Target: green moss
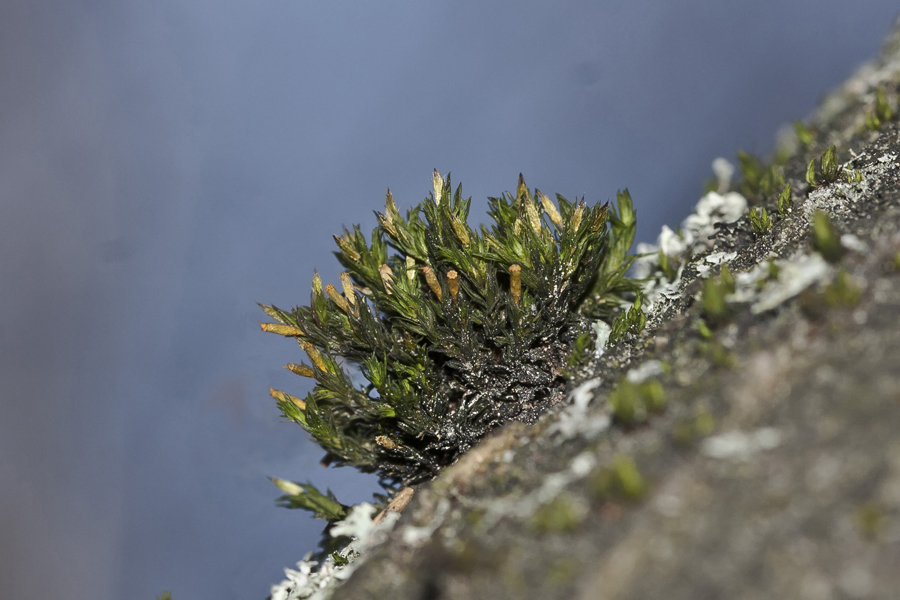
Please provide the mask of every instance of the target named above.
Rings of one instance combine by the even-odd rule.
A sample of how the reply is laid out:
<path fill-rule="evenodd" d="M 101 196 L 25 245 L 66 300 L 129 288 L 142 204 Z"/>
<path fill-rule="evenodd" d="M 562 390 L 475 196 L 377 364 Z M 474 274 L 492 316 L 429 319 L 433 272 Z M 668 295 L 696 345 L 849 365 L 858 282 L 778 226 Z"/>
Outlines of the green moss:
<path fill-rule="evenodd" d="M 323 494 L 310 483 L 303 484 L 275 478 L 269 479 L 280 489 L 286 493 L 277 499 L 280 506 L 287 508 L 297 508 L 309 511 L 317 518 L 333 521 L 343 519 L 348 514 L 348 507 L 341 504 L 330 490 Z"/>
<path fill-rule="evenodd" d="M 811 158 L 807 166 L 806 177 L 807 183 L 813 188 L 824 186 L 836 182 L 840 176 L 841 168 L 838 162 L 836 147 L 832 145 L 822 154 L 818 161 L 818 169 L 816 158 Z"/>
<path fill-rule="evenodd" d="M 862 173 L 857 169 L 853 171 L 847 170 L 846 169 L 845 173 L 848 184 L 860 183 L 862 180 Z"/>
<path fill-rule="evenodd" d="M 567 368 L 564 374 L 566 377 L 571 379 L 580 368 L 588 364 L 592 355 L 595 344 L 595 335 L 591 332 L 585 332 L 577 336 L 573 345 L 571 353 L 567 361 Z"/>
<path fill-rule="evenodd" d="M 862 295 L 862 291 L 852 280 L 849 274 L 844 269 L 840 269 L 833 280 L 825 289 L 823 295 L 826 304 L 830 307 L 845 307 L 857 305 L 860 300 Z"/>
<path fill-rule="evenodd" d="M 610 394 L 608 401 L 615 419 L 619 422 L 629 425 L 645 421 L 649 413 L 661 411 L 665 408 L 665 393 L 660 381 L 652 380 L 640 383 L 634 383 L 624 378 Z"/>
<path fill-rule="evenodd" d="M 738 363 L 736 355 L 732 351 L 725 347 L 717 337 L 713 335 L 709 340 L 698 342 L 698 350 L 701 355 L 707 357 L 714 366 L 721 368 L 732 369 L 736 367 Z"/>
<path fill-rule="evenodd" d="M 880 506 L 872 502 L 861 505 L 857 508 L 855 514 L 855 519 L 857 528 L 862 536 L 868 539 L 873 540 L 877 538 L 884 529 L 886 520 L 884 513 Z"/>
<path fill-rule="evenodd" d="M 822 255 L 828 262 L 837 263 L 842 258 L 846 251 L 841 244 L 840 237 L 829 216 L 824 211 L 818 210 L 813 213 L 812 219 L 811 238 L 812 247 Z"/>
<path fill-rule="evenodd" d="M 545 581 L 548 585 L 555 586 L 559 586 L 567 584 L 575 578 L 579 573 L 581 569 L 581 563 L 576 558 L 566 557 L 555 560 L 548 567 Z"/>
<path fill-rule="evenodd" d="M 766 275 L 758 279 L 755 284 L 757 289 L 760 290 L 764 289 L 769 283 L 778 279 L 781 269 L 774 259 L 770 259 L 766 261 L 767 268 Z"/>
<path fill-rule="evenodd" d="M 708 277 L 704 282 L 704 286 L 701 298 L 701 311 L 708 325 L 717 326 L 729 320 L 732 314 L 732 309 L 727 301 L 726 296 L 735 292 L 735 282 L 727 265 L 723 265 L 719 277 Z"/>
<path fill-rule="evenodd" d="M 688 445 L 694 442 L 696 439 L 710 435 L 713 431 L 715 427 L 715 420 L 712 414 L 706 408 L 697 410 L 694 418 L 690 419 L 681 419 L 673 426 L 672 437 L 675 442 L 684 445 Z"/>
<path fill-rule="evenodd" d="M 799 121 L 793 121 L 793 127 L 797 137 L 801 150 L 805 151 L 813 144 L 815 137 L 813 133 L 806 125 Z"/>
<path fill-rule="evenodd" d="M 761 235 L 770 231 L 772 226 L 771 220 L 765 208 L 766 207 L 757 207 L 750 210 L 749 217 L 752 229 L 757 235 Z"/>
<path fill-rule="evenodd" d="M 585 514 L 572 498 L 565 494 L 561 494 L 549 503 L 543 505 L 536 510 L 531 520 L 531 528 L 540 533 L 571 533 L 575 531 L 585 518 Z"/>
<path fill-rule="evenodd" d="M 872 110 L 866 113 L 865 118 L 865 128 L 872 131 L 877 131 L 881 129 L 884 124 L 897 119 L 897 112 L 891 106 L 883 90 L 879 89 L 876 92 L 875 102 Z"/>
<path fill-rule="evenodd" d="M 377 472 L 387 484 L 410 484 L 430 478 L 493 430 L 510 421 L 534 422 L 564 389 L 563 371 L 586 359 L 592 319 L 610 319 L 625 298 L 635 298 L 639 284 L 625 275 L 635 258 L 628 254 L 637 224 L 629 191 L 618 192 L 615 205 L 592 205 L 558 196 L 555 203 L 538 190 L 530 190 L 520 175 L 516 193 L 488 199 L 493 224 L 475 229 L 468 225 L 470 201 L 435 171 L 432 195 L 402 215 L 388 191 L 384 213 L 377 213 L 378 225 L 367 240 L 357 225 L 336 238 L 338 260 L 346 270 L 335 287 L 314 275 L 310 303 L 289 310 L 260 305 L 275 322 L 263 324 L 263 330 L 295 338 L 311 363 L 291 362 L 287 368 L 298 375 L 315 379 L 315 388 L 303 400 L 281 391 L 272 391 L 284 416 L 306 429 L 327 452 L 326 462 Z M 638 332 L 645 321 L 640 294 L 619 329 Z M 368 383 L 357 387 L 342 364 L 357 364 Z M 308 508 L 296 499 L 285 505 Z"/>
<path fill-rule="evenodd" d="M 777 211 L 780 217 L 783 218 L 793 209 L 793 202 L 791 194 L 792 192 L 792 188 L 790 184 L 787 184 L 782 190 L 777 200 L 776 205 Z"/>
<path fill-rule="evenodd" d="M 658 253 L 658 263 L 659 269 L 665 277 L 668 282 L 674 282 L 678 277 L 679 270 L 683 262 L 676 257 L 668 257 L 661 249 Z"/>
<path fill-rule="evenodd" d="M 713 338 L 714 334 L 709 326 L 701 319 L 697 319 L 697 329 L 702 338 L 706 340 L 709 340 Z"/>
<path fill-rule="evenodd" d="M 711 434 L 715 426 L 715 420 L 712 414 L 707 410 L 702 410 L 697 413 L 694 422 L 694 429 L 699 435 L 704 436 Z"/>
<path fill-rule="evenodd" d="M 483 519 L 485 515 L 485 511 L 480 509 L 474 509 L 467 512 L 465 516 L 467 522 L 470 526 L 474 527 L 478 525 Z"/>
<path fill-rule="evenodd" d="M 685 420 L 680 420 L 674 424 L 672 431 L 672 439 L 678 444 L 686 446 L 692 443 L 695 438 L 694 430 L 691 421 Z"/>
<path fill-rule="evenodd" d="M 786 184 L 780 167 L 776 164 L 766 164 L 756 157 L 743 151 L 737 152 L 739 167 L 743 177 L 740 187 L 740 191 L 748 200 L 757 202 L 778 192 Z"/>
<path fill-rule="evenodd" d="M 647 490 L 647 486 L 632 457 L 622 455 L 615 458 L 611 466 L 600 470 L 592 477 L 589 483 L 591 493 L 596 499 L 601 500 L 612 498 L 618 498 L 631 501 L 642 498 Z"/>
<path fill-rule="evenodd" d="M 646 322 L 646 316 L 642 310 L 643 298 L 643 293 L 638 293 L 632 306 L 626 311 L 622 311 L 612 324 L 611 331 L 608 343 L 611 345 L 619 342 L 629 333 L 636 334 L 644 329 Z"/>

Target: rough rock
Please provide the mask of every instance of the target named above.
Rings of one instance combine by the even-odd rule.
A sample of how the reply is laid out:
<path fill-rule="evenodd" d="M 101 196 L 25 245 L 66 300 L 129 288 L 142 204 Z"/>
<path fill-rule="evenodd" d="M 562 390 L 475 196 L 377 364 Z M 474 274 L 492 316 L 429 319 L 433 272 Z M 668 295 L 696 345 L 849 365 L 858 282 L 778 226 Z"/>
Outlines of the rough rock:
<path fill-rule="evenodd" d="M 826 99 L 807 123 L 819 135 L 810 147 L 801 148 L 796 141 L 783 173 L 793 188 L 794 208 L 765 234 L 754 234 L 747 217 L 718 227 L 710 244 L 683 267 L 678 283 L 654 305 L 646 330 L 598 357 L 572 395 L 572 406 L 531 426 L 511 425 L 476 447 L 434 481 L 419 488 L 392 531 L 333 595 L 342 599 L 611 599 L 794 598 L 810 600 L 900 597 L 900 129 L 894 120 L 875 132 L 863 130 L 865 112 L 871 110 L 876 87 L 895 98 L 900 84 L 900 29 L 886 43 L 883 52 Z M 633 382 L 650 376 L 663 386 L 667 407 L 628 427 L 610 416 L 609 393 L 631 370 Z M 705 277 L 715 277 L 726 263 L 737 280 L 729 318 L 710 332 L 698 323 Z M 861 182 L 840 181 L 813 189 L 805 181 L 806 164 L 833 143 L 847 170 L 861 173 Z M 846 253 L 837 265 L 824 262 L 809 244 L 812 211 L 825 210 L 841 234 Z"/>

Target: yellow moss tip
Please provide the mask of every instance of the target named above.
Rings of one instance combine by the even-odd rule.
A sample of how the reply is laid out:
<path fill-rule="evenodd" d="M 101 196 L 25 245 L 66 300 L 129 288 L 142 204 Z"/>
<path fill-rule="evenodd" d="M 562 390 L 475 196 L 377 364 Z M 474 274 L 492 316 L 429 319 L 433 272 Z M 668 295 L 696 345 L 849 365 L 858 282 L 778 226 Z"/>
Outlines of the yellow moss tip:
<path fill-rule="evenodd" d="M 314 294 L 318 296 L 322 294 L 322 282 L 321 278 L 318 273 L 314 271 L 312 282 L 313 290 Z"/>
<path fill-rule="evenodd" d="M 392 237 L 397 237 L 397 231 L 393 223 L 393 219 L 389 213 L 388 214 L 376 213 L 379 223 L 385 231 L 386 230 Z"/>
<path fill-rule="evenodd" d="M 386 213 L 392 217 L 394 212 L 398 212 L 390 188 L 387 188 L 386 197 Z"/>
<path fill-rule="evenodd" d="M 517 236 L 521 234 L 523 225 L 521 220 L 522 219 L 518 218 L 514 221 L 513 228 L 513 233 Z"/>
<path fill-rule="evenodd" d="M 295 483 L 287 480 L 271 477 L 269 477 L 269 480 L 282 491 L 289 495 L 299 495 L 303 493 L 302 487 Z"/>
<path fill-rule="evenodd" d="M 303 400 L 270 387 L 270 396 L 279 401 L 286 402 L 291 402 L 295 405 L 302 410 L 305 410 L 306 404 Z"/>
<path fill-rule="evenodd" d="M 384 286 L 385 291 L 389 296 L 392 292 L 393 284 L 393 274 L 391 268 L 386 264 L 382 264 L 379 268 L 380 275 Z"/>
<path fill-rule="evenodd" d="M 433 171 L 433 181 L 434 199 L 437 204 L 440 204 L 442 196 L 443 186 L 444 188 L 444 182 L 443 178 L 436 168 Z"/>
<path fill-rule="evenodd" d="M 325 287 L 325 292 L 338 307 L 344 312 L 348 312 L 349 307 L 348 302 L 336 289 L 333 285 L 329 283 Z"/>
<path fill-rule="evenodd" d="M 521 278 L 520 274 L 521 270 L 521 266 L 514 264 L 509 267 L 510 279 L 510 291 L 516 305 L 518 306 L 521 298 Z"/>
<path fill-rule="evenodd" d="M 273 333 L 285 336 L 290 336 L 292 337 L 305 335 L 303 331 L 295 326 L 277 323 L 260 323 L 261 330 L 265 332 Z"/>
<path fill-rule="evenodd" d="M 311 342 L 305 341 L 300 344 L 311 360 L 322 372 L 329 372 L 321 356 L 315 346 Z"/>
<path fill-rule="evenodd" d="M 456 236 L 463 245 L 467 247 L 470 245 L 470 238 L 465 226 L 455 215 L 450 215 L 451 225 Z"/>
<path fill-rule="evenodd" d="M 535 192 L 550 220 L 557 226 L 562 227 L 563 224 L 561 216 L 555 204 L 544 194 L 539 190 L 536 189 Z"/>
<path fill-rule="evenodd" d="M 409 281 L 413 281 L 415 278 L 415 261 L 413 257 L 407 256 L 405 260 L 406 268 L 407 270 L 406 274 Z"/>
<path fill-rule="evenodd" d="M 574 212 L 571 220 L 572 226 L 572 231 L 577 231 L 580 226 L 585 208 L 585 204 L 583 199 L 577 206 Z"/>
<path fill-rule="evenodd" d="M 452 299 L 455 301 L 457 297 L 459 288 L 459 283 L 458 274 L 455 270 L 451 270 L 446 275 L 448 282 L 448 286 Z"/>
<path fill-rule="evenodd" d="M 308 366 L 304 364 L 290 363 L 284 366 L 287 369 L 298 375 L 311 378 L 314 378 L 314 371 Z"/>
<path fill-rule="evenodd" d="M 516 198 L 521 200 L 523 198 L 529 198 L 528 189 L 523 176 L 521 172 L 519 175 L 518 181 Z"/>
<path fill-rule="evenodd" d="M 357 262 L 361 259 L 361 255 L 353 246 L 350 240 L 349 233 L 345 233 L 345 237 L 339 237 L 335 234 L 333 237 L 340 250 L 353 260 Z"/>
<path fill-rule="evenodd" d="M 427 284 L 439 301 L 442 301 L 442 293 L 440 285 L 432 269 L 428 266 L 421 267 L 421 269 L 425 277 Z"/>
<path fill-rule="evenodd" d="M 535 234 L 539 235 L 541 234 L 542 226 L 540 216 L 533 202 L 528 199 L 524 199 L 525 211 L 530 225 Z"/>
<path fill-rule="evenodd" d="M 346 272 L 342 272 L 340 275 L 340 279 L 345 297 L 351 306 L 356 306 L 356 298 L 355 289 L 350 274 Z"/>

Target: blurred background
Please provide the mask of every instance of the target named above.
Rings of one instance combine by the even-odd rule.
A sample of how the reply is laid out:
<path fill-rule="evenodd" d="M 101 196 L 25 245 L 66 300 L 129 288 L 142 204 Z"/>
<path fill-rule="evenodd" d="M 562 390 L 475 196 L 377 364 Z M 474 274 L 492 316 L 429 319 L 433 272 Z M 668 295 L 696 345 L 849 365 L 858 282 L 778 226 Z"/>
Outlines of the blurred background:
<path fill-rule="evenodd" d="M 473 220 L 484 219 L 485 197 L 514 189 L 520 170 L 531 187 L 600 202 L 629 186 L 639 214 L 639 240 L 652 241 L 663 223 L 678 224 L 695 202 L 715 156 L 733 157 L 738 148 L 766 154 L 780 125 L 808 114 L 820 97 L 876 52 L 898 9 L 894 0 L 833 0 L 729 2 L 718 0 L 603 0 L 554 3 L 499 1 L 422 2 L 174 0 L 3 0 L 0 14 L 0 596 L 17 600 L 47 598 L 152 599 L 168 588 L 176 600 L 262 600 L 282 574 L 316 544 L 323 522 L 278 507 L 267 474 L 331 487 L 345 504 L 366 500 L 377 487 L 373 477 L 318 466 L 322 453 L 298 427 L 280 422 L 268 385 L 302 396 L 310 384 L 279 367 L 302 356 L 295 343 L 259 332 L 257 301 L 286 307 L 307 302 L 313 268 L 334 283 L 339 271 L 330 234 L 357 222 L 370 232 L 389 185 L 402 210 L 428 195 L 432 167 L 451 174 L 474 199 Z"/>

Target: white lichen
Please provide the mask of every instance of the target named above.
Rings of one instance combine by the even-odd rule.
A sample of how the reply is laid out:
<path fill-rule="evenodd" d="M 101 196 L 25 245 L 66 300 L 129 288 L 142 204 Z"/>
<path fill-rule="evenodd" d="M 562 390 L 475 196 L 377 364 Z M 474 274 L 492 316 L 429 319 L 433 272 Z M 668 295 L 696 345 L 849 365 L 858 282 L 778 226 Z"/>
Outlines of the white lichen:
<path fill-rule="evenodd" d="M 645 310 L 651 311 L 661 299 L 677 297 L 683 269 L 693 257 L 709 247 L 710 239 L 716 232 L 715 223 L 733 223 L 747 213 L 747 200 L 739 192 L 726 192 L 735 168 L 725 159 L 717 158 L 712 165 L 719 181 L 719 192 L 711 191 L 701 198 L 690 215 L 682 221 L 680 229 L 676 232 L 667 226 L 663 226 L 655 244 L 639 243 L 636 248 L 639 258 L 635 261 L 633 273 L 635 278 L 644 280 L 643 289 L 646 302 Z M 711 266 L 732 260 L 737 254 L 720 252 L 712 254 L 695 267 L 701 275 L 708 273 Z M 664 255 L 671 269 L 675 269 L 674 277 L 664 272 L 660 265 L 660 252 Z"/>
<path fill-rule="evenodd" d="M 843 234 L 840 239 L 841 245 L 845 248 L 849 250 L 861 253 L 866 253 L 870 248 L 856 236 L 848 233 L 849 234 Z"/>
<path fill-rule="evenodd" d="M 626 378 L 633 383 L 641 383 L 653 377 L 656 377 L 664 373 L 664 370 L 662 362 L 658 360 L 649 360 L 641 365 L 628 371 Z"/>
<path fill-rule="evenodd" d="M 778 274 L 776 279 L 770 282 L 760 291 L 759 282 L 768 277 L 770 272 L 769 265 L 765 263 L 759 264 L 749 272 L 735 274 L 736 291 L 727 298 L 730 302 L 751 303 L 751 314 L 758 314 L 775 308 L 797 295 L 810 286 L 826 279 L 832 273 L 832 268 L 818 253 L 808 254 L 800 252 L 786 260 L 774 261 Z"/>
<path fill-rule="evenodd" d="M 701 452 L 708 457 L 718 459 L 747 460 L 754 454 L 761 451 L 774 449 L 780 445 L 782 440 L 781 434 L 776 428 L 766 427 L 752 432 L 731 431 L 707 438 L 701 444 Z"/>
<path fill-rule="evenodd" d="M 568 486 L 588 476 L 597 464 L 597 458 L 589 451 L 585 451 L 574 457 L 567 468 L 561 471 L 547 475 L 544 479 L 540 487 L 527 494 L 514 493 L 504 498 L 498 498 L 492 499 L 488 502 L 469 502 L 470 507 L 483 509 L 485 513 L 480 522 L 478 527 L 486 531 L 503 519 L 510 518 L 516 518 L 520 519 L 529 517 L 541 506 L 549 503 L 559 496 Z"/>
<path fill-rule="evenodd" d="M 595 358 L 601 358 L 604 353 L 612 331 L 610 325 L 603 321 L 598 319 L 592 323 L 592 328 L 595 333 Z"/>
<path fill-rule="evenodd" d="M 716 176 L 717 180 L 717 189 L 718 193 L 723 194 L 727 192 L 730 186 L 731 181 L 735 171 L 735 168 L 733 164 L 725 158 L 719 157 L 712 162 L 712 169 Z"/>
<path fill-rule="evenodd" d="M 589 439 L 594 438 L 611 425 L 611 417 L 604 411 L 593 411 L 589 413 L 589 406 L 595 396 L 594 390 L 603 382 L 599 377 L 582 383 L 571 392 L 568 397 L 570 404 L 560 414 L 548 430 L 548 434 L 558 435 L 558 443 L 579 435 Z"/>
<path fill-rule="evenodd" d="M 342 565 L 332 556 L 327 557 L 320 563 L 311 559 L 311 553 L 307 554 L 293 569 L 284 568 L 286 579 L 271 587 L 271 600 L 328 600 L 336 588 L 352 574 L 374 547 L 384 542 L 387 534 L 393 527 L 399 517 L 398 513 L 389 511 L 377 524 L 373 519 L 377 509 L 369 503 L 362 503 L 353 507 L 347 517 L 333 526 L 330 532 L 331 537 L 345 536 L 351 538 L 351 542 L 338 552 Z"/>

